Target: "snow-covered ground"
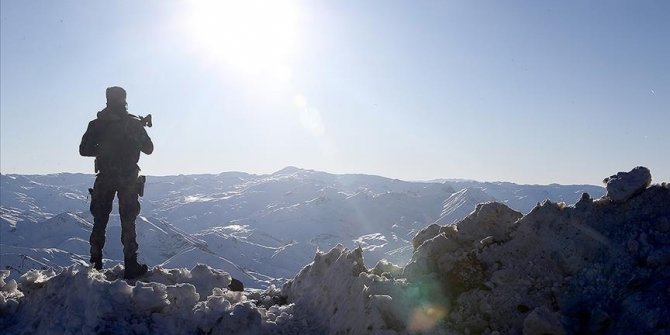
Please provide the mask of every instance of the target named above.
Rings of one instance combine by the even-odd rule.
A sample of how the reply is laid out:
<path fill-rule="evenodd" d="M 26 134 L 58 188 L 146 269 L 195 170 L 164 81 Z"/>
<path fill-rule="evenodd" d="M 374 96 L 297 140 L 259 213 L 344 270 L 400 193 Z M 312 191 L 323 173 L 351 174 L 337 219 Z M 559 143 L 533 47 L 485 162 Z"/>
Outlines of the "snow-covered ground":
<path fill-rule="evenodd" d="M 605 190 L 597 186 L 519 185 L 509 183 L 445 182 L 409 182 L 368 175 L 337 175 L 289 167 L 269 175 L 254 175 L 238 172 L 228 172 L 216 175 L 186 175 L 149 178 L 142 204 L 142 212 L 137 224 L 140 259 L 150 265 L 191 268 L 200 262 L 225 271 L 244 281 L 247 286 L 260 288 L 282 283 L 293 276 L 310 261 L 317 250 L 329 250 L 340 243 L 348 248 L 361 247 L 366 254 L 366 266 L 373 266 L 382 258 L 403 266 L 412 256 L 411 240 L 418 231 L 430 223 L 447 224 L 462 219 L 481 202 L 497 200 L 525 213 L 546 198 L 556 201 L 576 202 L 583 191 L 599 198 Z M 64 173 L 44 176 L 1 175 L 2 182 L 0 208 L 0 269 L 12 269 L 11 279 L 31 269 L 57 268 L 88 260 L 88 241 L 92 219 L 88 209 L 89 202 L 88 191 L 95 179 L 92 175 Z M 107 269 L 122 261 L 119 215 L 113 214 L 108 229 L 103 264 Z"/>
<path fill-rule="evenodd" d="M 42 334 L 80 333 L 143 334 L 448 334 L 663 334 L 670 332 L 670 290 L 670 185 L 650 185 L 643 169 L 637 178 L 623 175 L 610 178 L 607 196 L 596 200 L 585 193 L 573 207 L 547 200 L 525 215 L 497 202 L 480 203 L 467 217 L 452 224 L 432 224 L 423 228 L 412 240 L 410 261 L 403 267 L 382 260 L 372 268 L 364 258 L 377 249 L 363 247 L 387 243 L 382 234 L 368 234 L 360 237 L 356 249 L 340 245 L 314 253 L 312 259 L 284 285 L 236 292 L 227 289 L 232 273 L 201 264 L 189 268 L 156 267 L 138 280 L 121 280 L 123 269 L 117 265 L 98 271 L 78 264 L 56 269 L 37 269 L 28 271 L 16 280 L 7 278 L 7 270 L 0 274 L 0 329 L 7 334 L 37 333 Z M 210 228 L 185 244 L 185 252 L 172 257 L 196 250 L 208 255 L 214 241 L 223 240 L 220 244 L 261 242 L 270 244 L 274 240 L 268 236 L 251 237 L 249 230 L 242 226 Z M 88 223 L 68 214 L 51 219 L 53 224 L 61 224 L 66 231 L 75 234 Z M 168 227 L 146 220 L 146 231 L 159 236 L 159 229 L 169 236 Z M 448 213 L 455 201 L 442 201 Z M 15 230 L 23 229 L 17 222 Z"/>

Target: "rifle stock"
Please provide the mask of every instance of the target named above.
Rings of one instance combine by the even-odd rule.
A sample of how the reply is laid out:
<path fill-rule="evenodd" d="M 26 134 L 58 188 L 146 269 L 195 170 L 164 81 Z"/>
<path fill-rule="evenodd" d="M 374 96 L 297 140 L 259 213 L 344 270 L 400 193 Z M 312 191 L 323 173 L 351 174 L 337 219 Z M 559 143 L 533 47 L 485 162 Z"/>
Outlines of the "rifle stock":
<path fill-rule="evenodd" d="M 130 116 L 136 119 L 145 127 L 152 127 L 152 115 L 150 114 L 144 117 L 140 116 L 135 116 L 137 115 L 130 114 Z"/>

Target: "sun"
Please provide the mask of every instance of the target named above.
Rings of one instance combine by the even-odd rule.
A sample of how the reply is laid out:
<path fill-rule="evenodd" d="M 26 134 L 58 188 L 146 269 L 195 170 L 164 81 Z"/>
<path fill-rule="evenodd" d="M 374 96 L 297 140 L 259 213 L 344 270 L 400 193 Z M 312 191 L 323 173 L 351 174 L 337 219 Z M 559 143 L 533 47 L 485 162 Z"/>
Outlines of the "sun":
<path fill-rule="evenodd" d="M 190 38 L 195 46 L 209 56 L 239 70 L 250 73 L 266 72 L 279 73 L 285 72 L 287 62 L 295 49 L 298 20 L 297 6 L 293 0 L 274 0 L 270 1 L 250 0 L 225 0 L 219 1 L 209 0 L 201 1 L 193 0 L 189 4 L 186 22 Z"/>

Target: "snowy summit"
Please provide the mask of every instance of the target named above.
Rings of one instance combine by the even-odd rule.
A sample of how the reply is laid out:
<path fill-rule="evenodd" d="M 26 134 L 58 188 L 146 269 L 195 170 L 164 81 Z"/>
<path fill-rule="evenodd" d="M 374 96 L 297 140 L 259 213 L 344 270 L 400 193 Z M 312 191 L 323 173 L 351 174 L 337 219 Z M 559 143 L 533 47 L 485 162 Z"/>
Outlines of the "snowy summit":
<path fill-rule="evenodd" d="M 429 224 L 413 238 L 410 260 L 403 267 L 384 260 L 370 267 L 364 259 L 368 252 L 360 246 L 353 248 L 337 245 L 327 251 L 317 251 L 312 260 L 283 285 L 235 292 L 228 289 L 231 274 L 204 264 L 186 268 L 154 267 L 147 275 L 135 281 L 121 280 L 123 268 L 118 265 L 100 272 L 80 264 L 54 269 L 29 269 L 20 278 L 7 280 L 8 271 L 4 271 L 0 283 L 0 326 L 9 333 L 158 333 L 173 334 L 196 333 L 275 334 L 461 334 L 472 333 L 493 334 L 522 333 L 526 334 L 607 333 L 662 333 L 670 330 L 665 320 L 670 318 L 668 307 L 657 302 L 668 300 L 670 238 L 670 187 L 665 183 L 650 186 L 635 169 L 630 174 L 622 173 L 609 180 L 608 193 L 596 201 L 585 192 L 574 206 L 545 200 L 526 215 L 498 202 L 479 203 L 471 214 L 453 224 Z M 636 191 L 622 197 L 618 184 L 622 181 Z"/>

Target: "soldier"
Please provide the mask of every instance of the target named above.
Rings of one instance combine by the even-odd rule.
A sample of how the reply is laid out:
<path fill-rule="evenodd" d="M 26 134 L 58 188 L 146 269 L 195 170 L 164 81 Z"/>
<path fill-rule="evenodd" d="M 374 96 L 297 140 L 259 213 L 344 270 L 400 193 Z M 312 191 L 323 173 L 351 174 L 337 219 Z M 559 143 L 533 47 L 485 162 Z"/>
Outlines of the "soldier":
<path fill-rule="evenodd" d="M 146 121 L 127 112 L 126 91 L 119 86 L 106 88 L 107 107 L 97 113 L 97 118 L 89 122 L 87 130 L 83 136 L 79 149 L 81 156 L 96 157 L 95 162 L 96 179 L 91 194 L 90 210 L 94 218 L 94 224 L 90 238 L 90 261 L 95 269 L 102 270 L 102 252 L 105 242 L 105 232 L 115 195 L 118 194 L 120 215 L 122 230 L 121 238 L 123 246 L 125 268 L 124 277 L 128 279 L 137 278 L 148 271 L 147 265 L 137 263 L 138 245 L 136 241 L 135 221 L 140 211 L 140 205 L 138 198 L 143 192 L 144 178 L 139 176 L 139 167 L 137 163 L 141 152 L 152 154 L 154 146 L 144 127 Z"/>

